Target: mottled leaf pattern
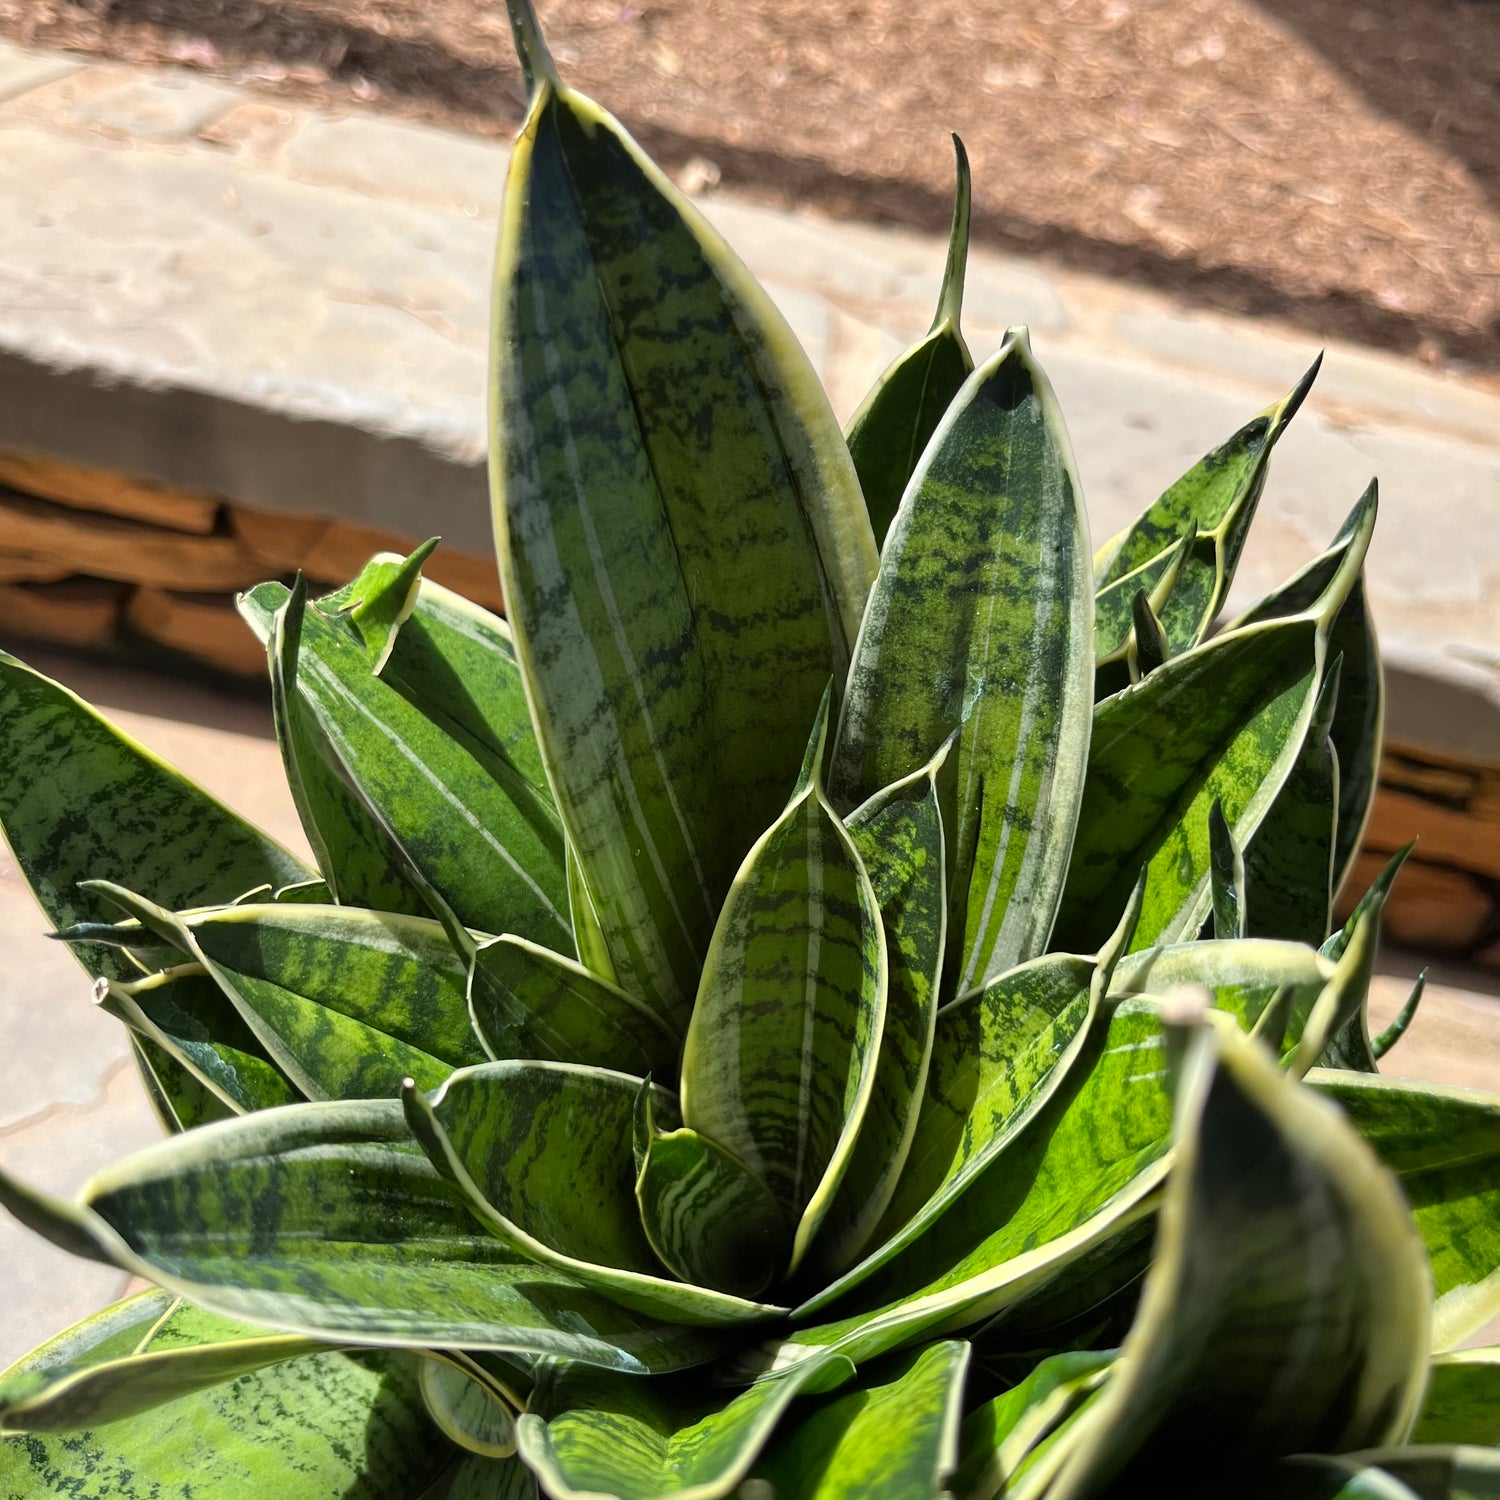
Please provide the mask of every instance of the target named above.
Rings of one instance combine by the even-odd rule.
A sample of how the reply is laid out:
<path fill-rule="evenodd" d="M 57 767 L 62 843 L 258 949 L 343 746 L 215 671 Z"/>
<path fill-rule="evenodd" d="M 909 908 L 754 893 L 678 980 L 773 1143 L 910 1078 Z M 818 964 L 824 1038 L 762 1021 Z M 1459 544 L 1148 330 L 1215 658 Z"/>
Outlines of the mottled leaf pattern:
<path fill-rule="evenodd" d="M 1025 330 L 1013 330 L 1000 351 L 972 374 L 928 447 L 893 524 L 858 642 L 836 743 L 832 787 L 840 804 L 851 807 L 922 768 L 957 731 L 943 813 L 950 876 L 947 990 L 952 995 L 974 987 L 1045 950 L 1065 875 L 1086 764 L 1093 671 L 1092 593 L 1081 499 L 1068 441 L 1050 386 L 1031 356 Z"/>
<path fill-rule="evenodd" d="M 264 1493 L 292 1500 L 326 1500 L 330 1496 L 358 1496 L 360 1500 L 408 1500 L 448 1465 L 453 1451 L 427 1418 L 418 1395 L 415 1362 L 408 1356 L 323 1354 L 244 1375 L 231 1383 L 184 1397 L 142 1418 L 73 1434 L 0 1439 L 0 1495 L 35 1500 L 147 1500 L 190 1493 L 194 1500 L 241 1500 Z"/>
<path fill-rule="evenodd" d="M 1175 1130 L 1177 1163 L 1163 1200 L 1158 1243 L 1137 1316 L 1113 1375 L 1077 1434 L 1050 1495 L 1066 1500 L 1193 1483 L 1199 1453 L 1211 1452 L 1231 1472 L 1301 1452 L 1336 1452 L 1401 1439 L 1419 1409 L 1426 1377 L 1424 1347 L 1430 1319 L 1430 1283 L 1420 1241 L 1396 1185 L 1337 1112 L 1286 1077 L 1262 1047 L 1203 1026 L 1190 1038 L 1182 1068 Z"/>
<path fill-rule="evenodd" d="M 684 1050 L 681 1093 L 683 1123 L 726 1148 L 764 1181 L 778 1202 L 797 1220 L 789 1270 L 801 1262 L 840 1184 L 873 1089 L 886 1009 L 888 974 L 887 946 L 876 896 L 854 844 L 825 796 L 818 772 L 827 728 L 824 716 L 808 751 L 808 771 L 787 808 L 749 853 L 724 906 L 707 959 Z"/>
<path fill-rule="evenodd" d="M 930 766 L 878 794 L 848 817 L 847 827 L 871 880 L 885 930 L 889 970 L 886 1013 L 873 1091 L 844 1177 L 825 1222 L 816 1257 L 823 1269 L 840 1270 L 859 1255 L 887 1208 L 907 1158 L 916 1128 L 931 1056 L 946 933 L 945 854 L 937 781 L 947 747 Z"/>
<path fill-rule="evenodd" d="M 802 756 L 805 733 L 831 674 L 842 680 L 877 557 L 852 463 L 813 371 L 777 311 L 713 230 L 604 112 L 541 68 L 509 171 L 496 274 L 493 396 L 495 524 L 505 596 L 551 782 L 622 984 L 683 1029 L 719 908 L 745 852 L 775 816 Z"/>

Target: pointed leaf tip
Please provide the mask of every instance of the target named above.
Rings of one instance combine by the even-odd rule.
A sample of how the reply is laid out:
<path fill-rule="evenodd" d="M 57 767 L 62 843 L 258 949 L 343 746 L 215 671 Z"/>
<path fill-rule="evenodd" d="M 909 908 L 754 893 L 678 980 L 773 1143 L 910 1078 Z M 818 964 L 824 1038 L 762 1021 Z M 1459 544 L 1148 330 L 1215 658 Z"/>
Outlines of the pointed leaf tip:
<path fill-rule="evenodd" d="M 505 0 L 514 43 L 530 96 L 534 99 L 545 86 L 560 87 L 560 79 L 536 15 L 533 0 Z"/>
<path fill-rule="evenodd" d="M 955 194 L 947 257 L 938 307 L 929 333 L 934 333 L 946 322 L 957 334 L 960 319 L 965 283 L 971 224 L 971 174 L 967 152 L 959 136 L 953 132 L 952 137 L 955 154 Z"/>

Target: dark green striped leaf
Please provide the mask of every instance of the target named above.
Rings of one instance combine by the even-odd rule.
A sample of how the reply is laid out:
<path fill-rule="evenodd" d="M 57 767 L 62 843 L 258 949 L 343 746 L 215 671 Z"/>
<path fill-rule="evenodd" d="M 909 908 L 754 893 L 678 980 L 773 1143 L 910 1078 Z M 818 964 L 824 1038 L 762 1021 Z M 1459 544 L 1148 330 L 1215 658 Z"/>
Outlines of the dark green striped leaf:
<path fill-rule="evenodd" d="M 113 886 L 109 897 L 145 924 L 178 943 L 183 953 L 206 970 L 271 1058 L 310 1100 L 393 1098 L 408 1075 L 432 1088 L 458 1066 L 484 1055 L 468 1025 L 462 990 L 455 982 L 451 954 L 442 946 L 441 929 L 429 921 L 348 908 L 299 906 L 237 906 L 186 920 Z M 439 1057 L 412 1039 L 456 1053 L 456 1058 Z"/>
<path fill-rule="evenodd" d="M 555 1500 L 596 1500 L 602 1493 L 623 1500 L 654 1500 L 674 1494 L 697 1500 L 717 1500 L 734 1493 L 794 1397 L 821 1381 L 836 1383 L 854 1373 L 847 1361 L 837 1358 L 805 1361 L 787 1374 L 767 1379 L 734 1394 L 706 1389 L 702 1379 L 639 1381 L 573 1365 L 543 1371 L 530 1408 L 518 1421 L 518 1448 Z"/>
<path fill-rule="evenodd" d="M 1153 1210 L 1169 1161 L 1170 1107 L 1164 1032 L 1154 1003 L 1128 999 L 1114 1006 L 1108 1025 L 1092 1028 L 1087 1045 L 1037 1119 L 923 1235 L 858 1290 L 868 1310 L 796 1333 L 775 1351 L 780 1365 L 822 1350 L 844 1353 L 859 1363 L 923 1335 L 971 1328 L 1057 1284 L 1072 1266 L 1134 1227 Z"/>
<path fill-rule="evenodd" d="M 0 651 L 0 743 L 5 744 L 7 771 L 0 783 L 0 827 L 47 918 L 56 927 L 111 918 L 109 904 L 77 888 L 86 879 L 112 880 L 146 892 L 169 908 L 229 901 L 266 881 L 278 886 L 306 879 L 312 874 L 291 854 L 107 722 L 72 693 Z M 120 979 L 140 978 L 140 972 L 124 953 L 89 944 L 73 947 L 88 972 Z"/>
<path fill-rule="evenodd" d="M 1335 893 L 1344 885 L 1359 849 L 1375 796 L 1381 750 L 1384 715 L 1384 680 L 1378 643 L 1369 612 L 1364 576 L 1361 570 L 1329 633 L 1328 660 L 1342 659 L 1341 678 L 1330 733 L 1339 769 L 1338 817 L 1333 882 Z M 1369 491 L 1349 514 L 1328 549 L 1292 579 L 1234 622 L 1232 629 L 1296 613 L 1306 608 L 1322 593 L 1335 574 L 1346 551 L 1356 540 Z"/>
<path fill-rule="evenodd" d="M 101 980 L 95 994 L 100 1006 L 171 1057 L 235 1113 L 245 1113 L 295 1102 L 301 1096 L 271 1060 L 258 1038 L 203 967 L 191 963 L 135 981 Z"/>
<path fill-rule="evenodd" d="M 301 823 L 333 900 L 378 909 L 420 914 L 427 909 L 421 892 L 409 878 L 398 842 L 371 811 L 345 773 L 337 751 L 306 690 L 307 675 L 302 672 L 302 643 L 307 614 L 307 583 L 300 577 L 271 622 L 268 645 L 274 718 L 286 776 Z M 368 671 L 352 640 L 344 642 L 359 671 Z"/>
<path fill-rule="evenodd" d="M 231 1381 L 243 1374 L 318 1350 L 320 1345 L 304 1337 L 273 1333 L 192 1307 L 171 1293 L 154 1289 L 122 1300 L 66 1330 L 0 1373 L 0 1432 L 70 1431 L 131 1417 L 192 1393 Z"/>
<path fill-rule="evenodd" d="M 827 733 L 826 696 L 798 788 L 785 810 L 749 852 L 725 903 L 706 961 L 682 1056 L 682 1123 L 724 1147 L 755 1173 L 796 1221 L 788 1274 L 802 1261 L 838 1190 L 873 1090 L 887 1004 L 889 959 L 878 901 L 854 844 L 824 793 L 820 775 Z"/>
<path fill-rule="evenodd" d="M 1308 1079 L 1340 1105 L 1350 1122 L 1397 1178 L 1413 1211 L 1431 1262 L 1436 1298 L 1433 1321 L 1433 1347 L 1440 1351 L 1454 1348 L 1500 1313 L 1500 1096 L 1361 1073 L 1318 1069 Z"/>
<path fill-rule="evenodd" d="M 1116 1356 L 1114 1352 L 1063 1352 L 1045 1359 L 1019 1383 L 972 1411 L 964 1421 L 960 1440 L 961 1461 L 949 1488 L 961 1500 L 1010 1500 L 1016 1493 L 1018 1479 L 1039 1448 L 1103 1383 Z"/>
<path fill-rule="evenodd" d="M 490 1459 L 466 1452 L 429 1488 L 421 1492 L 417 1500 L 541 1500 L 535 1474 L 518 1458 Z"/>
<path fill-rule="evenodd" d="M 793 1228 L 765 1184 L 722 1147 L 686 1127 L 663 1131 L 655 1127 L 651 1088 L 644 1086 L 638 1091 L 634 1130 L 637 1201 L 645 1234 L 660 1261 L 685 1282 L 746 1298 L 759 1297 L 788 1259 Z"/>
<path fill-rule="evenodd" d="M 559 1271 L 525 1260 L 478 1227 L 463 1196 L 436 1172 L 407 1130 L 398 1100 L 296 1105 L 222 1122 L 214 1129 L 190 1131 L 121 1161 L 87 1182 L 77 1204 L 63 1204 L 0 1173 L 0 1204 L 55 1243 L 150 1279 L 213 1312 L 333 1342 L 493 1349 L 577 1359 L 639 1374 L 703 1363 L 715 1350 L 702 1336 L 630 1313 Z"/>
<path fill-rule="evenodd" d="M 1330 735 L 1340 688 L 1341 666 L 1335 659 L 1325 675 L 1300 752 L 1284 784 L 1244 853 L 1249 935 L 1320 944 L 1326 939 L 1331 922 L 1339 776 L 1339 765 Z"/>
<path fill-rule="evenodd" d="M 1425 1383 L 1430 1284 L 1420 1239 L 1395 1183 L 1337 1112 L 1286 1076 L 1262 1047 L 1216 1028 L 1200 1027 L 1188 1042 L 1179 1091 L 1175 1165 L 1162 1205 L 1157 1247 L 1136 1320 L 1103 1393 L 1076 1434 L 1048 1498 L 1058 1500 L 1195 1487 L 1201 1453 L 1210 1453 L 1231 1474 L 1291 1453 L 1340 1451 L 1401 1439 L 1418 1412 Z"/>
<path fill-rule="evenodd" d="M 1148 868 L 1145 908 L 1134 941 L 1139 948 L 1195 936 L 1210 902 L 1208 812 L 1216 798 L 1240 847 L 1246 847 L 1292 772 L 1312 718 L 1326 658 L 1328 632 L 1359 571 L 1376 515 L 1373 490 L 1362 508 L 1360 529 L 1325 591 L 1309 609 L 1293 617 L 1245 627 L 1174 658 L 1130 689 L 1102 702 L 1095 712 L 1087 781 L 1053 945 L 1076 950 L 1093 948 L 1113 924 L 1141 867 Z"/>
<path fill-rule="evenodd" d="M 937 1018 L 932 1060 L 910 1157 L 877 1237 L 877 1248 L 860 1265 L 803 1305 L 800 1316 L 829 1305 L 913 1245 L 1031 1124 L 1080 1058 L 1100 1015 L 1115 966 L 1128 940 L 1138 901 L 1096 960 L 1061 954 L 1036 960 L 943 1008 Z"/>
<path fill-rule="evenodd" d="M 945 854 L 937 777 L 949 748 L 945 746 L 927 767 L 873 797 L 845 821 L 872 882 L 886 936 L 889 971 L 886 1012 L 873 1091 L 846 1172 L 825 1222 L 816 1255 L 820 1268 L 842 1270 L 858 1257 L 887 1209 L 911 1147 L 928 1074 L 937 1008 L 946 930 Z"/>
<path fill-rule="evenodd" d="M 805 735 L 830 676 L 841 682 L 878 558 L 851 459 L 810 364 L 768 298 L 702 217 L 601 108 L 560 83 L 526 7 L 517 37 L 533 84 L 527 121 L 511 154 L 496 269 L 492 471 L 501 577 L 549 776 L 622 985 L 683 1029 L 718 912 L 744 854 L 775 815 L 801 759 Z"/>
<path fill-rule="evenodd" d="M 1322 956 L 1336 960 L 1346 976 L 1337 1000 L 1325 997 L 1319 1010 L 1309 1021 L 1309 1028 L 1321 1027 L 1317 1049 L 1310 1053 L 1321 1065 L 1377 1073 L 1379 1064 L 1368 1032 L 1368 992 L 1378 946 L 1380 918 L 1391 887 L 1411 848 L 1410 844 L 1393 855 L 1339 931 L 1332 933 L 1319 949 Z M 1336 989 L 1330 981 L 1330 994 Z"/>
<path fill-rule="evenodd" d="M 755 1473 L 779 1500 L 864 1500 L 877 1495 L 883 1500 L 930 1500 L 946 1491 L 945 1479 L 956 1467 L 965 1378 L 971 1349 L 965 1341 L 931 1343 L 889 1375 L 847 1394 L 829 1397 L 818 1409 L 774 1437 Z"/>
<path fill-rule="evenodd" d="M 893 525 L 856 650 L 836 745 L 832 786 L 842 805 L 853 806 L 923 767 L 957 731 L 942 811 L 950 871 L 947 992 L 963 993 L 1045 950 L 1065 876 L 1087 758 L 1093 670 L 1092 601 L 1085 526 L 1069 443 L 1050 386 L 1031 355 L 1025 330 L 1013 330 L 998 353 L 970 377 L 925 453 Z"/>
<path fill-rule="evenodd" d="M 357 793 L 368 815 L 400 849 L 419 888 L 437 893 L 439 917 L 447 907 L 463 925 L 488 933 L 508 932 L 572 952 L 562 834 L 549 799 L 520 774 L 490 758 L 483 764 L 391 687 L 371 674 L 364 653 L 347 629 L 310 606 L 302 613 L 298 635 L 296 688 L 312 713 L 339 774 Z"/>
<path fill-rule="evenodd" d="M 851 420 L 846 438 L 861 485 L 877 545 L 883 544 L 906 488 L 931 437 L 974 366 L 959 326 L 969 241 L 971 185 L 967 152 L 955 133 L 956 179 L 954 210 L 939 304 L 928 334 L 889 366 Z"/>
<path fill-rule="evenodd" d="M 679 1043 L 664 1021 L 635 998 L 577 963 L 519 938 L 504 937 L 480 944 L 473 951 L 470 1004 L 474 1028 L 491 1059 L 528 1058 L 591 1065 L 671 1082 L 676 1077 Z"/>
<path fill-rule="evenodd" d="M 687 1324 L 726 1325 L 775 1316 L 776 1309 L 666 1278 L 643 1229 L 635 1197 L 634 1116 L 640 1081 L 608 1070 L 508 1060 L 461 1070 L 429 1097 L 410 1087 L 403 1092 L 408 1123 L 438 1170 L 457 1185 L 473 1213 L 498 1240 L 539 1264 L 555 1267 L 627 1307 Z M 672 1110 L 671 1097 L 657 1090 L 655 1107 Z"/>
<path fill-rule="evenodd" d="M 149 1413 L 76 1434 L 0 1439 L 0 1493 L 13 1500 L 146 1500 L 189 1495 L 195 1500 L 243 1500 L 262 1495 L 284 1500 L 327 1500 L 331 1495 L 361 1500 L 408 1500 L 448 1466 L 453 1451 L 428 1421 L 418 1394 L 414 1362 L 407 1356 L 327 1354 L 309 1357 L 246 1374 L 228 1384 L 185 1396 Z"/>
<path fill-rule="evenodd" d="M 422 1360 L 420 1379 L 421 1393 L 429 1415 L 446 1437 L 465 1450 L 491 1459 L 508 1457 L 515 1452 L 514 1422 L 517 1412 L 508 1395 L 492 1381 L 478 1358 L 457 1353 Z"/>
<path fill-rule="evenodd" d="M 1093 561 L 1097 587 L 1105 589 L 1177 546 L 1184 532 L 1191 529 L 1196 538 L 1167 599 L 1158 608 L 1173 656 L 1200 642 L 1227 595 L 1266 477 L 1272 449 L 1309 391 L 1321 362 L 1321 355 L 1292 391 L 1199 461 L 1127 528 L 1103 546 Z"/>
<path fill-rule="evenodd" d="M 1500 1346 L 1453 1350 L 1433 1357 L 1429 1369 L 1429 1381 L 1422 1411 L 1410 1440 L 1417 1444 L 1473 1444 L 1492 1447 L 1500 1446 Z"/>

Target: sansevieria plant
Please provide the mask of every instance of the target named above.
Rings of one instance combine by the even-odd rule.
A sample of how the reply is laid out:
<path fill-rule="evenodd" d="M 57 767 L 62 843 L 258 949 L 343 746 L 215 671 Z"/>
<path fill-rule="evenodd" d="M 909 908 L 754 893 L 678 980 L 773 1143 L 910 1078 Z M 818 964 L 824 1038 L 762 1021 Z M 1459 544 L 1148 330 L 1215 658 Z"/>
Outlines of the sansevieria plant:
<path fill-rule="evenodd" d="M 0 821 L 45 913 L 124 1026 L 168 1138 L 95 1177 L 73 1201 L 0 1175 L 4 1205 L 49 1240 L 154 1284 L 65 1332 L 0 1377 L 0 1495 L 138 1500 L 771 1497 L 1478 1496 L 1499 1491 L 1500 1351 L 1459 1347 L 1500 1308 L 1500 1098 L 1384 1078 L 1376 1064 L 1411 1016 L 1372 1042 L 1364 1008 L 1390 869 L 1335 931 L 1331 905 L 1356 853 L 1375 782 L 1382 680 L 1361 579 L 1377 503 L 1372 485 L 1324 554 L 1252 612 L 1214 632 L 1277 440 L 1312 379 L 1239 430 L 1092 557 L 1067 434 L 1023 329 L 975 368 L 959 328 L 969 198 L 962 154 L 952 248 L 934 330 L 886 373 L 845 436 L 782 319 L 733 254 L 606 113 L 559 81 L 525 0 L 512 3 L 531 107 L 511 160 L 497 263 L 493 384 L 494 519 L 508 623 L 422 579 L 426 554 L 378 557 L 334 595 L 267 582 L 241 604 L 268 649 L 276 731 L 316 868 L 309 868 L 38 673 L 0 657 Z"/>

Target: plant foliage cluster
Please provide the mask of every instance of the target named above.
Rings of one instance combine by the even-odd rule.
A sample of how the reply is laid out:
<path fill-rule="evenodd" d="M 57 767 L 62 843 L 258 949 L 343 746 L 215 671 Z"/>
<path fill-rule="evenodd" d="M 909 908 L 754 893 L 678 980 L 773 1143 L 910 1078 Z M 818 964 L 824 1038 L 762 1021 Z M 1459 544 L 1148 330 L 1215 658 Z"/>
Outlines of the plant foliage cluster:
<path fill-rule="evenodd" d="M 1500 1494 L 1500 1351 L 1458 1347 L 1500 1309 L 1500 1097 L 1397 1081 L 1376 1067 L 1412 1014 L 1372 1041 L 1365 1006 L 1390 868 L 1340 928 L 1330 915 L 1367 819 L 1378 755 L 1382 676 L 1361 578 L 1377 504 L 1373 485 L 1320 557 L 1245 616 L 1215 629 L 1276 444 L 1313 376 L 1197 464 L 1092 556 L 1067 433 L 1023 329 L 975 368 L 959 327 L 969 210 L 964 156 L 939 315 L 841 434 L 803 353 L 745 268 L 608 115 L 559 81 L 526 4 L 511 7 L 532 100 L 507 181 L 494 306 L 494 515 L 508 623 L 422 579 L 425 555 L 379 557 L 332 596 L 267 582 L 241 601 L 268 652 L 277 734 L 316 869 L 292 856 L 36 671 L 0 657 L 0 822 L 44 910 L 128 1035 L 168 1138 L 97 1175 L 70 1201 L 0 1173 L 0 1200 L 33 1230 L 154 1285 L 61 1334 L 0 1377 L 0 1488 L 8 1496 L 487 1500 L 548 1496 L 1075 1500 L 1149 1494 L 1428 1497 Z"/>

